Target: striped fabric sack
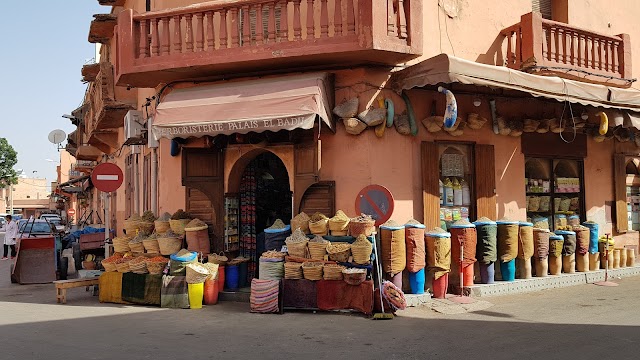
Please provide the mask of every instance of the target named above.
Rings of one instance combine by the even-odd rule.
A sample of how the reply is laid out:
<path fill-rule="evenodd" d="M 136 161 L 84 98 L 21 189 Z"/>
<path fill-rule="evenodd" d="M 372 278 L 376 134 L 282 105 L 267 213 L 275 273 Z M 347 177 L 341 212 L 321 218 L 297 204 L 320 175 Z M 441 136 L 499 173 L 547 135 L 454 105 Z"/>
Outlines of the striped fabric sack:
<path fill-rule="evenodd" d="M 251 312 L 258 313 L 275 313 L 279 312 L 279 289 L 280 285 L 278 280 L 265 280 L 253 279 L 251 283 L 251 297 L 250 295 Z"/>

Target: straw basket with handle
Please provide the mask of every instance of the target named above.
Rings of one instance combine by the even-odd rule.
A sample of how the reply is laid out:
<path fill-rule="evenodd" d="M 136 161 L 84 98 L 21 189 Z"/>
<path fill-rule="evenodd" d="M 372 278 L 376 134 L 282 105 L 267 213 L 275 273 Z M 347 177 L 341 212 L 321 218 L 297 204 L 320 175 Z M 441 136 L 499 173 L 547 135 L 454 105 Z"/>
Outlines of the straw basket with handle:
<path fill-rule="evenodd" d="M 189 284 L 193 284 L 204 283 L 210 274 L 209 269 L 201 264 L 199 263 L 189 263 L 186 267 L 186 282 Z"/>
<path fill-rule="evenodd" d="M 160 253 L 163 255 L 170 255 L 175 253 L 179 251 L 182 247 L 182 239 L 174 237 L 158 237 L 157 239 L 159 247 Z"/>
<path fill-rule="evenodd" d="M 184 235 L 186 225 L 192 220 L 188 219 L 183 219 L 175 220 L 171 219 L 173 220 L 169 220 L 171 230 L 176 234 L 180 235 Z"/>
<path fill-rule="evenodd" d="M 210 254 L 208 256 L 208 262 L 210 263 L 217 264 L 221 266 L 225 266 L 226 265 L 228 261 L 228 257 L 223 254 L 225 253 L 221 252 L 218 254 L 214 254 L 216 253 Z"/>
<path fill-rule="evenodd" d="M 309 226 L 309 222 L 310 218 L 309 217 L 306 213 L 302 212 L 296 216 L 292 219 L 290 223 L 291 229 L 292 232 L 299 228 L 303 233 L 308 234 L 310 233 Z"/>
<path fill-rule="evenodd" d="M 289 255 L 302 258 L 308 258 L 309 254 L 307 246 L 308 242 L 307 240 L 301 241 L 290 240 L 286 240 L 285 243 L 287 246 L 287 250 Z"/>
<path fill-rule="evenodd" d="M 303 279 L 302 263 L 292 262 L 286 262 L 284 265 L 285 274 L 284 278 L 287 279 Z"/>
<path fill-rule="evenodd" d="M 169 229 L 170 231 L 170 223 L 169 221 L 155 220 L 154 223 L 154 227 L 156 232 L 159 233 L 166 233 Z"/>
<path fill-rule="evenodd" d="M 314 260 L 320 260 L 320 261 L 324 260 L 327 253 L 327 247 L 330 243 L 329 241 L 322 239 L 319 241 L 309 241 L 307 245 L 308 247 L 310 258 Z"/>
<path fill-rule="evenodd" d="M 323 270 L 323 276 L 324 280 L 343 280 L 343 276 L 342 272 L 346 267 L 340 265 L 334 264 L 325 264 Z"/>
<path fill-rule="evenodd" d="M 117 253 L 123 253 L 128 252 L 130 251 L 129 242 L 131 239 L 131 237 L 117 237 L 112 240 L 114 251 Z"/>
<path fill-rule="evenodd" d="M 140 228 L 142 221 L 137 219 L 128 219 L 124 221 L 123 226 L 126 233 L 132 236 L 135 236 Z"/>
<path fill-rule="evenodd" d="M 360 235 L 371 236 L 375 230 L 375 220 L 369 220 L 361 221 L 356 219 L 352 219 L 349 223 L 349 229 L 351 236 L 356 237 Z"/>
<path fill-rule="evenodd" d="M 107 272 L 116 272 L 117 270 L 116 264 L 113 262 L 109 261 L 108 262 L 107 259 L 103 260 L 102 259 L 101 263 L 106 273 Z"/>
<path fill-rule="evenodd" d="M 145 258 L 141 256 L 141 257 L 134 258 L 133 260 L 129 261 L 129 267 L 131 272 L 138 274 L 145 274 L 148 272 L 147 269 Z"/>
<path fill-rule="evenodd" d="M 317 281 L 318 280 L 322 280 L 323 276 L 323 263 L 315 262 L 306 262 L 302 264 L 303 275 L 304 273 L 304 279 L 309 280 Z"/>
<path fill-rule="evenodd" d="M 152 238 L 150 239 L 145 239 L 142 241 L 144 248 L 146 252 L 152 254 L 156 254 L 160 253 L 159 243 L 158 242 L 157 238 Z"/>
<path fill-rule="evenodd" d="M 347 262 L 351 254 L 351 245 L 347 243 L 333 243 L 327 246 L 327 252 L 329 255 L 329 259 L 333 261 L 342 262 Z"/>
<path fill-rule="evenodd" d="M 127 259 L 119 259 L 115 264 L 116 268 L 118 272 L 125 273 L 130 272 L 129 260 Z"/>

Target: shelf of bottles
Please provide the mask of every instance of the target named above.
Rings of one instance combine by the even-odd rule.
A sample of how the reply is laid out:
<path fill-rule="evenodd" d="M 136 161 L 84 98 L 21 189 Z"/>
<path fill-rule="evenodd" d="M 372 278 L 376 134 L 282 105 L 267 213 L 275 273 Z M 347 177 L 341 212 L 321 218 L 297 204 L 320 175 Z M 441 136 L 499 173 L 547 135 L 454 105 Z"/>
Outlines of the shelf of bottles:
<path fill-rule="evenodd" d="M 471 190 L 473 181 L 472 164 L 472 146 L 465 144 L 442 144 L 439 146 L 440 164 L 439 184 L 440 192 L 440 213 L 441 227 L 445 229 L 450 227 L 450 225 L 456 221 L 463 219 L 473 221 L 474 217 L 475 209 L 472 205 L 473 194 Z"/>
<path fill-rule="evenodd" d="M 224 237 L 225 251 L 234 251 L 239 249 L 239 201 L 236 195 L 227 195 L 225 198 L 225 222 Z"/>

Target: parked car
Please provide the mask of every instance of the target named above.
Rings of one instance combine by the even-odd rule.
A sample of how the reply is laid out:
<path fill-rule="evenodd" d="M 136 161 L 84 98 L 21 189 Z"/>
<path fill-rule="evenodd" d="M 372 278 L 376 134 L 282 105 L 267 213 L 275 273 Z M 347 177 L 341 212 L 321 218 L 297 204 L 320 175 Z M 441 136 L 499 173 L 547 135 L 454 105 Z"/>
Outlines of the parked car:
<path fill-rule="evenodd" d="M 55 230 L 55 226 L 43 219 L 34 220 L 26 219 L 22 219 L 18 221 L 19 233 L 19 238 L 36 237 L 48 237 L 53 236 Z"/>
<path fill-rule="evenodd" d="M 55 226 L 57 232 L 64 232 L 66 228 L 62 223 L 62 219 L 59 215 L 55 214 L 44 214 L 40 216 L 40 220 L 45 220 Z"/>

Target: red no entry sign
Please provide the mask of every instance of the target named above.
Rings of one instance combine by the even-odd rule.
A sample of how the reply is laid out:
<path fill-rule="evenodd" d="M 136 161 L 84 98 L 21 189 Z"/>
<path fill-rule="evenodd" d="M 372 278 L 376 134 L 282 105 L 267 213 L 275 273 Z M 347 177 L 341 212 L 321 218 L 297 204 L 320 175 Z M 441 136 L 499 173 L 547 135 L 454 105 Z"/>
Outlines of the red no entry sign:
<path fill-rule="evenodd" d="M 94 186 L 99 190 L 105 192 L 112 192 L 118 189 L 122 185 L 123 181 L 123 173 L 121 169 L 115 164 L 111 163 L 102 163 L 97 166 L 93 170 L 91 175 L 91 179 Z"/>
<path fill-rule="evenodd" d="M 71 208 L 67 210 L 67 212 L 68 216 L 72 217 L 75 216 L 76 212 L 75 209 Z"/>
<path fill-rule="evenodd" d="M 378 185 L 370 185 L 362 189 L 357 196 L 355 204 L 357 214 L 365 213 L 369 215 L 376 220 L 376 226 L 378 226 L 390 219 L 394 209 L 394 200 L 390 191 L 385 187 Z"/>

